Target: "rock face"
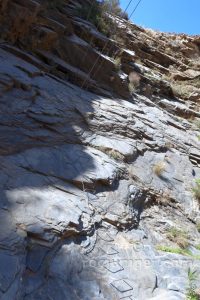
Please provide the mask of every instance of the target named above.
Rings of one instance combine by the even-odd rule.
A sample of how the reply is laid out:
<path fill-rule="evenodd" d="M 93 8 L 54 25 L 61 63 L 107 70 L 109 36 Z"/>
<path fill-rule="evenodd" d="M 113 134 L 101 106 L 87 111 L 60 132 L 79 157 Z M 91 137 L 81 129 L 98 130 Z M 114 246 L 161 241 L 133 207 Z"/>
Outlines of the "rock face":
<path fill-rule="evenodd" d="M 5 300 L 67 299 L 71 300 L 120 299 L 160 299 L 177 300 L 186 299 L 188 284 L 188 269 L 200 272 L 200 220 L 198 194 L 194 192 L 198 187 L 196 182 L 200 177 L 200 118 L 199 104 L 200 96 L 200 37 L 159 33 L 141 28 L 117 17 L 109 16 L 117 27 L 119 36 L 123 36 L 123 43 L 104 36 L 91 23 L 76 16 L 76 10 L 87 1 L 63 1 L 62 6 L 49 6 L 46 1 L 3 0 L 0 6 L 0 95 L 0 183 L 1 187 L 0 214 L 1 223 L 0 238 L 0 299 Z M 120 66 L 116 67 L 116 57 L 120 59 Z"/>

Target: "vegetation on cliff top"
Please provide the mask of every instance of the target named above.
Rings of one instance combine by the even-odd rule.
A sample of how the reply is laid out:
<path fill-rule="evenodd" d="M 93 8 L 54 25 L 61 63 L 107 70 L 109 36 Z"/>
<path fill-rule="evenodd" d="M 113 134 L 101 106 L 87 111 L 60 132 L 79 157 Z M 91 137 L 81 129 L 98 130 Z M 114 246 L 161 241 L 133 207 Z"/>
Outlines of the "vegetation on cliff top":
<path fill-rule="evenodd" d="M 97 27 L 99 31 L 108 36 L 111 36 L 113 32 L 113 25 L 112 20 L 108 17 L 107 13 L 113 14 L 119 16 L 128 20 L 128 16 L 125 12 L 124 13 L 120 7 L 119 0 L 105 0 L 101 3 L 95 0 L 92 6 L 87 5 L 84 5 L 77 10 L 77 14 L 82 18 L 86 19 L 92 23 Z"/>

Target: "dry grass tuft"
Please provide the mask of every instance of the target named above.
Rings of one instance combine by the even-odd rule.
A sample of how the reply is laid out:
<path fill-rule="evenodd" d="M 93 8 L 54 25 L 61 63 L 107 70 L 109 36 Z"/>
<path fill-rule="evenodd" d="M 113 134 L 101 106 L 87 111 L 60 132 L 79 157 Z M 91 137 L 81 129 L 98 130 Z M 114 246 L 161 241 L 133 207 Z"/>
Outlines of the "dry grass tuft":
<path fill-rule="evenodd" d="M 195 182 L 195 187 L 193 188 L 193 192 L 196 199 L 197 199 L 200 205 L 200 179 L 196 179 Z"/>
<path fill-rule="evenodd" d="M 136 91 L 136 90 L 140 85 L 141 78 L 139 74 L 136 72 L 131 72 L 129 75 L 129 83 L 128 87 L 131 94 Z"/>
<path fill-rule="evenodd" d="M 196 127 L 200 130 L 200 119 L 199 118 L 195 118 L 193 122 Z"/>
<path fill-rule="evenodd" d="M 112 150 L 106 151 L 108 155 L 112 158 L 116 160 L 123 161 L 124 160 L 124 156 L 120 153 L 117 151 L 113 149 Z"/>
<path fill-rule="evenodd" d="M 119 72 L 121 65 L 121 58 L 120 57 L 116 57 L 114 60 L 114 62 L 116 70 L 118 70 Z"/>
<path fill-rule="evenodd" d="M 196 227 L 199 233 L 200 233 L 200 223 L 199 221 L 196 225 Z"/>
<path fill-rule="evenodd" d="M 190 84 L 177 83 L 176 81 L 171 85 L 174 96 L 180 98 L 185 99 L 189 99 L 194 93 L 198 93 L 199 91 L 200 90 L 196 87 Z"/>
<path fill-rule="evenodd" d="M 130 94 L 134 93 L 136 91 L 136 87 L 131 83 L 130 84 L 129 82 L 128 87 Z"/>
<path fill-rule="evenodd" d="M 182 249 L 187 249 L 189 245 L 189 243 L 188 238 L 189 240 L 188 234 L 187 232 L 176 228 L 177 227 L 173 227 L 169 229 L 167 233 L 167 236 L 169 240 L 175 243 Z"/>
<path fill-rule="evenodd" d="M 159 177 L 161 176 L 166 169 L 166 165 L 164 161 L 159 161 L 161 162 L 156 163 L 153 168 L 155 174 Z"/>

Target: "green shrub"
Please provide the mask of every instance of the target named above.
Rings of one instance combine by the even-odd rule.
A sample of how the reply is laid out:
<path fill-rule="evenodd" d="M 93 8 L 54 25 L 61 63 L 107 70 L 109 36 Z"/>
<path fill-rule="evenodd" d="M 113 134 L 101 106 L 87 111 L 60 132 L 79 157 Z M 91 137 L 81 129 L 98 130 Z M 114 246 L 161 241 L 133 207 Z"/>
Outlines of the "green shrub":
<path fill-rule="evenodd" d="M 196 270 L 194 270 L 192 271 L 189 267 L 188 272 L 188 281 L 187 296 L 187 300 L 198 300 L 200 299 L 199 297 L 200 295 L 198 294 L 197 293 L 197 289 L 196 282 L 198 278 L 198 275 Z"/>
<path fill-rule="evenodd" d="M 179 248 L 170 247 L 166 246 L 158 245 L 156 248 L 156 249 L 161 251 L 166 252 L 177 254 L 186 255 L 191 255 L 190 251 L 188 250 L 183 249 Z"/>
<path fill-rule="evenodd" d="M 56 9 L 62 8 L 64 4 L 64 0 L 47 0 L 47 4 L 48 8 L 52 8 L 53 9 L 58 8 Z"/>
<path fill-rule="evenodd" d="M 199 244 L 194 247 L 198 250 L 200 250 L 200 244 Z"/>
<path fill-rule="evenodd" d="M 200 223 L 199 221 L 196 225 L 196 227 L 199 233 L 200 233 Z"/>
<path fill-rule="evenodd" d="M 86 4 L 83 5 L 79 8 L 78 8 L 76 12 L 78 16 L 84 19 L 86 19 L 90 22 L 94 24 L 98 29 L 98 30 L 104 34 L 109 37 L 112 37 L 113 33 L 113 26 L 115 26 L 112 20 L 108 17 L 107 13 L 111 12 L 110 13 L 124 18 L 126 17 L 122 11 L 118 0 L 106 0 L 102 3 L 100 3 L 94 0 L 95 1 L 92 7 Z"/>
<path fill-rule="evenodd" d="M 183 249 L 179 247 L 172 247 L 161 245 L 157 245 L 156 248 L 157 250 L 170 253 L 183 255 L 188 256 L 193 259 L 198 260 L 200 260 L 200 255 L 194 255 L 191 251 L 187 249 Z"/>
<path fill-rule="evenodd" d="M 118 0 L 104 0 L 103 4 L 102 5 L 103 11 L 110 12 L 110 13 L 118 16 L 127 20 L 128 20 L 128 16 L 127 13 L 123 12 L 123 11 L 120 6 L 120 1 Z"/>
<path fill-rule="evenodd" d="M 105 14 L 104 8 L 100 3 L 96 2 L 95 2 L 93 6 L 91 7 L 87 5 L 83 5 L 79 8 L 78 8 L 76 12 L 78 16 L 84 19 L 86 19 L 90 22 L 96 26 L 99 31 L 108 36 L 112 35 L 111 34 L 112 27 L 112 22 Z"/>

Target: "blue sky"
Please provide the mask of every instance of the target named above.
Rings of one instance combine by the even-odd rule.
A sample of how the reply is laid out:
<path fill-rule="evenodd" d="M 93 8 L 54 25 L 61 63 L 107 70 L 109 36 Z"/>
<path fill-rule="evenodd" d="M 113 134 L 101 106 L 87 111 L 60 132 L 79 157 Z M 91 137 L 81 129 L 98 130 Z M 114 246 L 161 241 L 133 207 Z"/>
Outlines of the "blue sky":
<path fill-rule="evenodd" d="M 200 0 L 142 0 L 136 11 L 132 17 L 131 20 L 135 23 L 142 26 L 166 32 L 174 32 L 192 34 L 200 34 Z M 133 10 L 138 1 L 139 0 L 133 0 L 128 10 L 129 15 Z M 130 0 L 128 0 L 120 0 L 121 6 L 124 10 Z"/>

